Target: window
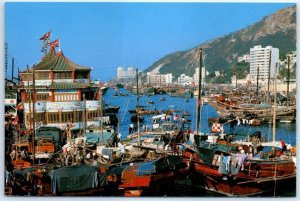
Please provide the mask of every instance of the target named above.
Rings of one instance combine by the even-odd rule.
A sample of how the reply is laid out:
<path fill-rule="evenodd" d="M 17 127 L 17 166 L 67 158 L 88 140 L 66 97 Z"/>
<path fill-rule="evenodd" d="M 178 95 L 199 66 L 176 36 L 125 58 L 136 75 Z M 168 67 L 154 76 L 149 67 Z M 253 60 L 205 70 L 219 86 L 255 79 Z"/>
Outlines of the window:
<path fill-rule="evenodd" d="M 50 96 L 49 98 L 49 93 L 37 93 L 37 101 L 49 101 L 49 100 Z"/>
<path fill-rule="evenodd" d="M 55 112 L 56 113 L 48 113 L 48 123 L 59 123 L 59 113 Z"/>
<path fill-rule="evenodd" d="M 75 79 L 88 79 L 88 76 L 89 72 L 79 72 L 75 73 Z"/>
<path fill-rule="evenodd" d="M 36 72 L 35 75 L 35 79 L 40 80 L 50 79 L 50 73 L 48 72 Z"/>
<path fill-rule="evenodd" d="M 72 72 L 54 72 L 54 79 L 72 79 Z"/>

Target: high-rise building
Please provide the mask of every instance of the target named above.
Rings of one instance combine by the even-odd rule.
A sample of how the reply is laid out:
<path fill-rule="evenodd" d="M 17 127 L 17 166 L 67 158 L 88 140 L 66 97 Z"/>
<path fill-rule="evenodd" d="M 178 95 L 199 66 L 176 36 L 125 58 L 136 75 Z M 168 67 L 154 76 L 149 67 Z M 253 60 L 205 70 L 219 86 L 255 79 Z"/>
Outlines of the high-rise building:
<path fill-rule="evenodd" d="M 132 67 L 128 67 L 126 71 L 123 67 L 119 66 L 117 69 L 117 75 L 118 79 L 122 79 L 133 78 L 136 76 L 136 69 Z"/>
<path fill-rule="evenodd" d="M 171 73 L 167 74 L 157 74 L 147 73 L 147 82 L 150 84 L 171 84 L 172 82 L 172 75 Z"/>
<path fill-rule="evenodd" d="M 198 85 L 199 81 L 199 68 L 198 66 L 195 70 L 195 73 L 193 77 L 194 79 L 195 84 Z M 202 81 L 201 79 L 202 85 L 204 83 L 206 75 L 206 72 L 205 67 L 202 67 Z"/>
<path fill-rule="evenodd" d="M 186 75 L 185 74 L 181 74 L 178 78 L 178 84 L 185 85 L 189 85 L 193 83 L 194 82 L 194 78 Z"/>
<path fill-rule="evenodd" d="M 275 67 L 278 62 L 279 64 L 279 50 L 278 48 L 274 48 L 271 46 L 267 46 L 264 48 L 259 45 L 260 46 L 255 46 L 252 48 L 250 48 L 250 75 L 252 80 L 256 81 L 257 79 L 257 74 L 259 77 L 259 81 L 262 82 L 266 82 L 268 81 L 268 77 L 273 78 L 275 73 Z"/>

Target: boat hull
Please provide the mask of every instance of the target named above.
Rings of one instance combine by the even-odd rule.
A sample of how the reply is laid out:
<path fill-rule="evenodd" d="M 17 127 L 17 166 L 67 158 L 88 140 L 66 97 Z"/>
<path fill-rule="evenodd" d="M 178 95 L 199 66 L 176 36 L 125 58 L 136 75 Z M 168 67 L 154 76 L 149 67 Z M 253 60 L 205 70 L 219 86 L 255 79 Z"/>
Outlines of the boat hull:
<path fill-rule="evenodd" d="M 190 166 L 191 180 L 195 183 L 208 191 L 226 196 L 235 196 L 239 197 L 252 196 L 257 196 L 261 194 L 268 193 L 270 196 L 270 192 L 276 196 L 276 192 L 283 189 L 287 186 L 290 190 L 296 183 L 296 172 L 288 172 L 284 173 L 284 167 L 288 171 L 290 165 L 283 163 L 277 167 L 278 174 L 274 177 L 274 164 L 264 165 L 260 165 L 261 169 L 260 169 L 258 174 L 256 175 L 258 169 L 254 166 L 252 169 L 250 166 L 246 167 L 244 171 L 240 171 L 239 175 L 223 175 L 219 173 L 217 168 L 213 168 L 204 164 L 198 163 L 191 163 Z"/>

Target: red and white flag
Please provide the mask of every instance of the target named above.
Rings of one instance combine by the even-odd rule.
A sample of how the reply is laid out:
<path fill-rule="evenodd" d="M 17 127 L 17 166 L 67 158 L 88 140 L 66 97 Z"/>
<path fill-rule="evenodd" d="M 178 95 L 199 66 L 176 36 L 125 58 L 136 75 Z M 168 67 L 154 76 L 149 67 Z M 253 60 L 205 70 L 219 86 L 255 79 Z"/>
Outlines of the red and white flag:
<path fill-rule="evenodd" d="M 59 47 L 59 39 L 54 40 L 56 41 L 50 42 L 50 46 L 53 47 Z"/>
<path fill-rule="evenodd" d="M 50 36 L 50 31 L 48 32 L 41 37 L 40 40 L 45 40 L 49 38 Z"/>

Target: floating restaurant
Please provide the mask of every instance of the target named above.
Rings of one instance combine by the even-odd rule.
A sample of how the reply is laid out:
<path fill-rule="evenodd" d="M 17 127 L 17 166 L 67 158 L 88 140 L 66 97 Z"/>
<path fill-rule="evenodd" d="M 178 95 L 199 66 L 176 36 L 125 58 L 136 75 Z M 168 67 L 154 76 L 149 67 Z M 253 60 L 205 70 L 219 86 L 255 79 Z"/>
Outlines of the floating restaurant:
<path fill-rule="evenodd" d="M 90 76 L 92 68 L 78 65 L 67 58 L 62 51 L 55 52 L 55 47 L 51 46 L 49 51 L 42 59 L 42 61 L 35 65 L 30 69 L 21 72 L 21 84 L 20 88 L 21 96 L 21 100 L 24 105 L 24 121 L 27 128 L 32 128 L 33 108 L 35 108 L 35 116 L 34 118 L 36 126 L 55 126 L 64 129 L 68 123 L 73 128 L 80 128 L 91 125 L 99 126 L 99 119 L 102 115 L 101 106 L 101 89 L 99 83 L 95 83 L 91 80 Z"/>

